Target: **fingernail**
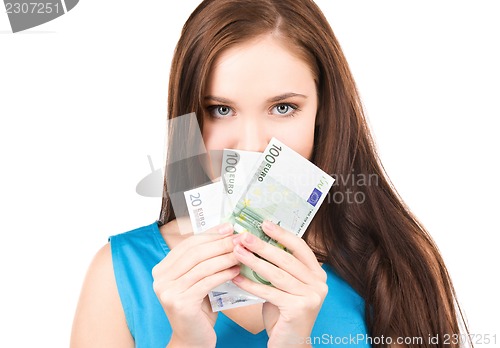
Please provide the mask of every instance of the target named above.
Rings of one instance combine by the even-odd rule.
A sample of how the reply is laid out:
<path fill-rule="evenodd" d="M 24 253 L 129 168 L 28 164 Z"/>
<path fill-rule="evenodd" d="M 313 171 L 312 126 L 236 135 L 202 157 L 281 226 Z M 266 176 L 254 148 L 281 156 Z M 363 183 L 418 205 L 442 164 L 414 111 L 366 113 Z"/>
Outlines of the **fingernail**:
<path fill-rule="evenodd" d="M 221 235 L 225 235 L 233 232 L 233 226 L 231 224 L 227 223 L 220 227 L 218 231 Z"/>
<path fill-rule="evenodd" d="M 255 238 L 253 234 L 249 233 L 244 233 L 246 234 L 242 237 L 247 244 L 250 244 L 254 242 L 255 240 Z"/>
<path fill-rule="evenodd" d="M 262 225 L 263 225 L 263 226 L 266 230 L 270 231 L 274 230 L 276 225 L 270 221 L 269 220 L 265 220 Z"/>
<path fill-rule="evenodd" d="M 234 274 L 234 276 L 238 275 L 240 272 L 240 267 L 238 266 L 233 266 L 231 269 L 231 270 Z"/>
<path fill-rule="evenodd" d="M 239 245 L 236 245 L 234 249 L 236 253 L 241 254 L 239 255 L 245 256 L 249 253 L 248 252 L 245 248 L 238 244 Z"/>
<path fill-rule="evenodd" d="M 237 234 L 237 236 L 236 234 L 232 241 L 234 245 L 237 245 L 240 241 L 242 237 L 242 235 L 241 234 Z"/>
<path fill-rule="evenodd" d="M 243 279 L 243 276 L 239 275 L 238 275 L 231 280 L 236 283 L 240 283 Z"/>

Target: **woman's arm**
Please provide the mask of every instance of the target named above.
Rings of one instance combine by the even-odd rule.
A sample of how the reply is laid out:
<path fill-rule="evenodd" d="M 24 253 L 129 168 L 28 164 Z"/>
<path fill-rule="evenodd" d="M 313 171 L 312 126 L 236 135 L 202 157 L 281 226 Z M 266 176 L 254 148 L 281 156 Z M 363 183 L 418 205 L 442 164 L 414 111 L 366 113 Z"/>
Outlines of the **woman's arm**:
<path fill-rule="evenodd" d="M 98 251 L 91 264 L 87 273 L 81 292 L 73 324 L 70 347 L 73 348 L 97 348 L 104 347 L 109 348 L 118 347 L 123 348 L 134 347 L 134 341 L 128 329 L 123 309 L 120 300 L 115 280 L 112 262 L 110 244 L 108 243 Z"/>

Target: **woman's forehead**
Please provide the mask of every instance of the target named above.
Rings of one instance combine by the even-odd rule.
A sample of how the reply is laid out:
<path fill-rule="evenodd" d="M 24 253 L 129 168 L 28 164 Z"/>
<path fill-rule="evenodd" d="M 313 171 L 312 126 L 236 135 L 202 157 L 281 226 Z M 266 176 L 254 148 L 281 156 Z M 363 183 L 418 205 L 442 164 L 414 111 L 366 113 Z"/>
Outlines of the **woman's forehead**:
<path fill-rule="evenodd" d="M 221 52 L 213 65 L 209 75 L 206 94 L 235 94 L 239 90 L 257 90 L 270 93 L 283 93 L 283 89 L 292 89 L 307 91 L 314 86 L 314 77 L 309 64 L 278 39 L 271 35 L 266 35 L 233 46 Z"/>

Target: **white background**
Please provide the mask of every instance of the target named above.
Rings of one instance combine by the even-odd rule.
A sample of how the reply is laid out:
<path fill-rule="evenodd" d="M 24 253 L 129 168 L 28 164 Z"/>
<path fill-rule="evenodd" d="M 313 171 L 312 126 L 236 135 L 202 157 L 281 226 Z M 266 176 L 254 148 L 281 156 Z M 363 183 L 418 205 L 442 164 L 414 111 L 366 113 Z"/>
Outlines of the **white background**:
<path fill-rule="evenodd" d="M 5 11 L 0 12 L 0 303 L 1 341 L 11 347 L 63 347 L 68 345 L 73 315 L 86 269 L 96 251 L 106 243 L 108 236 L 151 223 L 158 217 L 161 199 L 140 197 L 135 191 L 136 184 L 150 172 L 147 155 L 151 155 L 156 168 L 161 167 L 165 134 L 167 85 L 171 55 L 182 25 L 199 1 L 172 2 L 111 0 L 107 1 L 82 1 L 69 13 L 53 21 L 21 33 L 12 34 Z M 442 253 L 455 285 L 459 300 L 474 334 L 495 334 L 499 343 L 498 264 L 498 214 L 500 191 L 498 185 L 500 140 L 498 135 L 500 63 L 499 43 L 500 29 L 496 1 L 424 1 L 402 4 L 397 1 L 319 1 L 343 48 L 359 87 L 383 163 L 398 191 L 431 233 Z"/>

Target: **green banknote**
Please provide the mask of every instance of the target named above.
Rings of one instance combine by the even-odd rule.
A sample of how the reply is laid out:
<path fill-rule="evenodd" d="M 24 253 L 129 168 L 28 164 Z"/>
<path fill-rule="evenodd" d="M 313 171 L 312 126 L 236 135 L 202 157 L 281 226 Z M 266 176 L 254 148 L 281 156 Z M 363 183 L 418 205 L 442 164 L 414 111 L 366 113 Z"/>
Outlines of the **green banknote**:
<path fill-rule="evenodd" d="M 247 186 L 230 215 L 224 219 L 233 224 L 235 232 L 239 233 L 248 232 L 277 247 L 284 249 L 284 247 L 264 233 L 261 226 L 264 220 L 270 220 L 298 236 L 302 236 L 325 198 L 334 182 L 333 178 L 309 161 L 273 137 L 261 157 Z M 246 266 L 241 265 L 241 273 L 251 280 L 265 284 L 272 285 L 269 281 Z"/>

